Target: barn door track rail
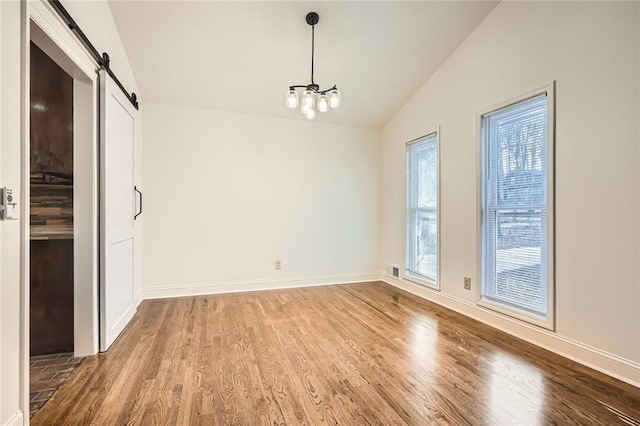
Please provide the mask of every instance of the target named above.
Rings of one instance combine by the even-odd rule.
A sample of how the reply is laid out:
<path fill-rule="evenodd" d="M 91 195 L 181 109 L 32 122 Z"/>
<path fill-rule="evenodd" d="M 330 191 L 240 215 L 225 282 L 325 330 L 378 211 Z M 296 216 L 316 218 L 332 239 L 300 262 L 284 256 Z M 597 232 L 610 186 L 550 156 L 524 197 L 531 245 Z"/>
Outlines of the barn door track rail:
<path fill-rule="evenodd" d="M 49 0 L 49 2 L 57 13 L 65 22 L 70 29 L 81 42 L 101 68 L 105 70 L 121 90 L 127 97 L 133 106 L 137 109 L 139 108 L 138 104 L 137 95 L 134 93 L 129 93 L 117 77 L 110 67 L 110 59 L 108 53 L 105 52 L 101 55 L 87 37 L 79 26 L 64 7 L 59 0 Z"/>

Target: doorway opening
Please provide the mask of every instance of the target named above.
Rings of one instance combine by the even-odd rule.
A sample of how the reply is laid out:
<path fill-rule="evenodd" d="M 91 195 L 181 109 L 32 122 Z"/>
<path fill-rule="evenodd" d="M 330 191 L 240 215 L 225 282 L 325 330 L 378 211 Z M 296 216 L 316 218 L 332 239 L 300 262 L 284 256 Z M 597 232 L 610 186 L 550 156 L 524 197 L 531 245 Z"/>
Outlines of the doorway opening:
<path fill-rule="evenodd" d="M 30 21 L 29 57 L 29 157 L 27 161 L 29 184 L 29 326 L 29 410 L 31 416 L 47 402 L 85 356 L 97 353 L 98 336 L 97 317 L 97 293 L 98 249 L 96 116 L 97 94 L 97 76 L 89 77 L 47 34 L 39 25 Z"/>

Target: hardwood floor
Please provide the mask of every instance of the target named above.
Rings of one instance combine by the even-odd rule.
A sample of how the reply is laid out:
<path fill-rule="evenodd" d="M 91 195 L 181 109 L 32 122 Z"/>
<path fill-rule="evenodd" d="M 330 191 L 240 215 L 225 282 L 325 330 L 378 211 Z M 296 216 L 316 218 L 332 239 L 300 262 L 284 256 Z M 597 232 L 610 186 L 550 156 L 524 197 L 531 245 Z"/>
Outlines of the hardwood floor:
<path fill-rule="evenodd" d="M 384 424 L 537 425 L 640 424 L 640 390 L 383 283 L 359 284 L 146 301 L 141 304 L 137 315 L 108 353 L 86 359 L 32 420 L 33 425 L 130 424 L 209 425 L 338 424 L 345 425 Z"/>

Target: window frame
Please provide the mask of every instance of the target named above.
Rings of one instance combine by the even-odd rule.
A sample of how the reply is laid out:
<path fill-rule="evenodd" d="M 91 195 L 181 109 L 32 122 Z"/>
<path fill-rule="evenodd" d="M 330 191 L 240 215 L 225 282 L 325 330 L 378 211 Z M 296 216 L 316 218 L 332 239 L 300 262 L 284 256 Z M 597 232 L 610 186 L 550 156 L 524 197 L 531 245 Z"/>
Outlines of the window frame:
<path fill-rule="evenodd" d="M 406 173 L 405 204 L 405 265 L 403 279 L 437 291 L 441 290 L 440 289 L 441 259 L 441 157 L 440 134 L 440 127 L 436 130 L 407 142 L 405 145 L 405 169 Z M 409 257 L 412 244 L 409 240 L 410 235 L 409 230 L 409 226 L 414 222 L 409 220 L 409 216 L 412 209 L 410 205 L 411 177 L 409 154 L 409 150 L 411 145 L 422 142 L 422 141 L 435 137 L 437 157 L 437 171 L 436 173 L 437 181 L 436 189 L 437 193 L 435 214 L 437 219 L 437 238 L 436 245 L 437 255 L 436 264 L 437 272 L 435 280 L 409 269 Z"/>
<path fill-rule="evenodd" d="M 553 331 L 555 331 L 555 81 L 520 96 L 498 104 L 478 112 L 476 128 L 477 144 L 477 226 L 477 266 L 476 305 L 527 323 Z M 483 148 L 482 121 L 484 116 L 544 94 L 547 96 L 547 225 L 547 311 L 546 317 L 483 297 L 482 291 L 483 267 L 483 225 L 484 221 L 483 202 Z"/>

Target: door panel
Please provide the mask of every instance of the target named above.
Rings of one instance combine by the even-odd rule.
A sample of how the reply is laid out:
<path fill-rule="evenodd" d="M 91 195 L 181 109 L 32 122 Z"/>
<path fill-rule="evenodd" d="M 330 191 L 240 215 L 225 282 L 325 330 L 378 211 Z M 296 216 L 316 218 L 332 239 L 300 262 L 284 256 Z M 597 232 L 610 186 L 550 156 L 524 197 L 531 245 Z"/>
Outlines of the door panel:
<path fill-rule="evenodd" d="M 124 329 L 135 313 L 133 282 L 134 278 L 133 248 L 134 244 L 134 212 L 135 208 L 134 187 L 134 142 L 136 111 L 106 72 L 100 71 L 101 100 L 100 125 L 101 165 L 101 244 L 100 315 L 100 351 L 106 351 Z"/>

